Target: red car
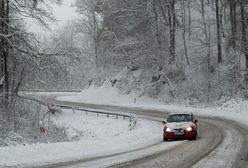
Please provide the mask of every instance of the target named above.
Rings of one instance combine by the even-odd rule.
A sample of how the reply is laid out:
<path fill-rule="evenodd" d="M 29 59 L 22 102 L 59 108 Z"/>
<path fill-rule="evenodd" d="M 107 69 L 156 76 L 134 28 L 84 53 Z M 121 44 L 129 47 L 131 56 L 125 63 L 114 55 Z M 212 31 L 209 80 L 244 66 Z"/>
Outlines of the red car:
<path fill-rule="evenodd" d="M 197 122 L 199 121 L 195 120 L 195 119 L 192 113 L 172 113 L 167 117 L 167 121 L 162 123 L 166 124 L 165 125 L 163 135 L 164 142 L 170 139 L 186 139 L 195 140 L 197 137 Z"/>

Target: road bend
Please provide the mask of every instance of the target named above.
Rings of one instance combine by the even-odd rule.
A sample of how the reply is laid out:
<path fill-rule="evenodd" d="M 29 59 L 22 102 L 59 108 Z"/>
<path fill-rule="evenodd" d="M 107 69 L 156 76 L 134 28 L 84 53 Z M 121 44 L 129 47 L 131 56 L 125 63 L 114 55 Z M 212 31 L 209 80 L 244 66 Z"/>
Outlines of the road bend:
<path fill-rule="evenodd" d="M 161 136 L 161 141 L 153 145 L 144 148 L 108 155 L 104 155 L 91 158 L 83 158 L 80 160 L 59 163 L 43 166 L 38 168 L 93 168 L 100 167 L 123 168 L 179 168 L 219 168 L 223 167 L 228 168 L 248 168 L 248 128 L 246 125 L 230 120 L 211 117 L 204 117 L 196 116 L 199 121 L 198 128 L 199 135 L 196 141 L 188 141 L 186 140 L 182 141 L 172 148 L 166 148 L 167 144 L 173 142 L 163 142 Z M 122 106 L 102 105 L 91 104 L 62 101 L 58 101 L 53 98 L 49 98 L 49 100 L 59 104 L 75 106 L 86 108 L 123 112 L 130 112 L 135 114 L 139 117 L 153 120 L 162 121 L 170 111 L 164 112 L 156 110 L 137 108 L 126 107 Z"/>

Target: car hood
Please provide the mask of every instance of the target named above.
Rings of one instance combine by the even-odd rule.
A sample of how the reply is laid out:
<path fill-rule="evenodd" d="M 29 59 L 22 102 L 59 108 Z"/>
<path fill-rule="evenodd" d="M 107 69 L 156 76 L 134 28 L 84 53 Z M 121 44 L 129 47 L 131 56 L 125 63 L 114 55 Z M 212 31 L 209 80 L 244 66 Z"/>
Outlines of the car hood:
<path fill-rule="evenodd" d="M 168 127 L 172 129 L 181 129 L 179 128 L 184 129 L 185 129 L 190 126 L 191 126 L 195 125 L 191 122 L 170 122 L 172 123 L 168 123 L 167 122 L 166 127 Z"/>

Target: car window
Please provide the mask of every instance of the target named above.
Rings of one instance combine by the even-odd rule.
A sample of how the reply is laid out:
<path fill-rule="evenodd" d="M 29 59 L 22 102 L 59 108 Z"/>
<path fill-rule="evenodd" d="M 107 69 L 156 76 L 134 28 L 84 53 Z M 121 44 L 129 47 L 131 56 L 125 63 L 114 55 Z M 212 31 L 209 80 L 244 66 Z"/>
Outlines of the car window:
<path fill-rule="evenodd" d="M 172 114 L 174 115 L 169 115 L 167 119 L 167 122 L 188 122 L 192 121 L 192 116 L 189 114 Z"/>

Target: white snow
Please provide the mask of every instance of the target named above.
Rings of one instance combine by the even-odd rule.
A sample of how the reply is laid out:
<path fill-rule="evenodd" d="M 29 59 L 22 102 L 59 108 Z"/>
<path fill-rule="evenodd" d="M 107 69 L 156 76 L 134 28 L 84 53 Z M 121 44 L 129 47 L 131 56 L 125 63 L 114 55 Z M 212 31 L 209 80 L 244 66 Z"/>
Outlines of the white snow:
<path fill-rule="evenodd" d="M 20 95 L 29 96 L 37 96 L 35 97 L 39 96 L 37 97 L 41 96 L 45 97 L 48 96 L 52 97 L 63 96 L 71 96 L 71 95 L 75 96 L 76 92 L 35 92 L 29 91 L 31 92 L 19 92 Z"/>
<path fill-rule="evenodd" d="M 78 93 L 73 96 L 62 96 L 57 98 L 57 100 L 71 101 L 76 102 L 81 102 L 99 104 L 103 104 L 122 105 L 128 105 L 136 103 L 144 103 L 146 102 L 150 104 L 152 103 L 156 103 L 158 101 L 149 98 L 147 97 L 137 97 L 135 93 L 126 94 L 121 94 L 117 88 L 113 87 L 104 86 L 100 87 L 97 87 L 93 85 L 91 85 L 88 89 L 81 91 L 83 92 Z"/>
<path fill-rule="evenodd" d="M 111 154 L 139 148 L 157 143 L 162 142 L 162 132 L 163 124 L 156 122 L 142 119 L 138 119 L 137 127 L 131 131 L 128 128 L 128 120 L 109 118 L 105 116 L 96 117 L 96 115 L 85 115 L 85 113 L 77 111 L 75 114 L 69 110 L 64 111 L 62 116 L 53 118 L 53 121 L 59 126 L 67 127 L 67 132 L 72 141 L 73 142 L 38 144 L 23 146 L 13 146 L 0 148 L 0 167 L 14 166 L 19 167 L 24 167 L 36 165 L 44 165 L 44 164 L 69 161 Z M 104 104 L 134 107 L 157 110 L 164 112 L 192 112 L 196 115 L 213 116 L 235 120 L 248 125 L 248 114 L 246 110 L 248 106 L 248 101 L 240 99 L 228 101 L 219 107 L 207 107 L 199 108 L 188 107 L 184 105 L 164 105 L 158 101 L 144 97 L 136 97 L 135 94 L 123 95 L 119 94 L 116 88 L 108 87 L 102 87 L 98 88 L 93 86 L 86 90 L 85 90 L 80 93 L 65 93 L 69 96 L 64 96 L 66 94 L 61 94 L 63 96 L 58 98 L 60 100 L 82 102 L 98 104 Z M 224 146 L 229 144 L 229 142 L 234 141 L 231 137 L 227 137 L 222 145 Z M 183 142 L 176 142 L 174 143 L 162 143 L 168 148 Z M 205 167 L 201 165 L 212 163 L 208 160 L 204 160 L 198 164 L 201 167 Z M 217 152 L 215 158 L 223 159 Z M 44 95 L 48 93 L 42 93 L 39 95 Z"/>
<path fill-rule="evenodd" d="M 83 112 L 78 111 L 74 114 L 71 110 L 65 110 L 61 116 L 52 118 L 53 121 L 59 126 L 65 127 L 69 136 L 72 140 L 75 139 L 78 141 L 59 143 L 38 144 L 23 146 L 13 146 L 0 148 L 0 167 L 14 166 L 19 167 L 26 167 L 34 165 L 38 165 L 75 160 L 122 152 L 151 145 L 162 141 L 162 131 L 163 125 L 159 122 L 144 120 L 146 119 L 138 119 L 137 125 L 135 129 L 131 131 L 129 129 L 129 120 L 110 118 L 103 116 L 96 117 L 96 115 L 87 115 Z"/>
<path fill-rule="evenodd" d="M 238 154 L 241 147 L 242 141 L 240 138 L 241 137 L 240 133 L 233 128 L 229 128 L 225 130 L 225 133 L 226 135 L 221 145 L 219 146 L 212 152 L 210 154 L 195 165 L 194 164 L 193 168 L 212 168 L 229 167 L 233 167 L 233 164 L 235 160 L 235 158 Z"/>
<path fill-rule="evenodd" d="M 112 93 L 116 93 L 115 88 L 107 87 L 97 88 L 95 93 L 90 91 L 91 89 L 86 91 L 82 91 L 81 93 L 74 96 L 66 97 L 60 97 L 59 100 L 75 101 L 79 102 L 83 100 L 89 103 L 97 103 L 101 104 L 101 101 L 95 101 L 94 96 L 92 95 L 97 95 L 98 91 L 100 91 L 100 95 L 104 95 L 104 93 L 111 93 L 111 99 L 105 99 L 105 104 L 113 104 L 121 106 L 136 107 L 134 108 L 157 110 L 163 112 L 179 113 L 177 112 L 184 113 L 192 112 L 196 115 L 225 118 L 228 119 L 235 120 L 241 123 L 248 125 L 248 115 L 247 111 L 248 107 L 248 101 L 243 99 L 233 99 L 224 103 L 218 107 L 189 107 L 185 105 L 164 105 L 158 101 L 150 100 L 147 98 L 139 98 L 139 101 L 134 102 L 130 101 L 136 98 L 133 94 L 127 95 L 123 97 L 117 96 Z M 230 128 L 226 130 L 226 136 L 221 145 L 212 152 L 205 158 L 196 164 L 194 168 L 198 167 L 201 168 L 216 168 L 226 166 L 232 167 L 235 159 L 241 146 L 242 141 L 238 132 L 234 128 Z"/>
<path fill-rule="evenodd" d="M 80 93 L 76 93 L 76 94 L 68 96 L 62 96 L 57 98 L 57 100 L 71 101 L 76 102 L 83 102 L 97 104 L 101 104 L 114 105 L 130 107 L 136 107 L 146 109 L 156 110 L 164 112 L 178 113 L 187 112 L 192 112 L 196 115 L 209 116 L 213 116 L 220 117 L 228 119 L 235 120 L 244 124 L 248 125 L 248 115 L 247 111 L 248 107 L 248 100 L 240 99 L 234 99 L 224 103 L 218 107 L 190 107 L 186 105 L 181 105 L 177 104 L 171 105 L 163 105 L 160 101 L 146 97 L 136 97 L 136 93 L 131 93 L 127 95 L 121 95 L 116 88 L 104 86 L 100 87 L 92 86 L 86 90 L 84 90 Z"/>

